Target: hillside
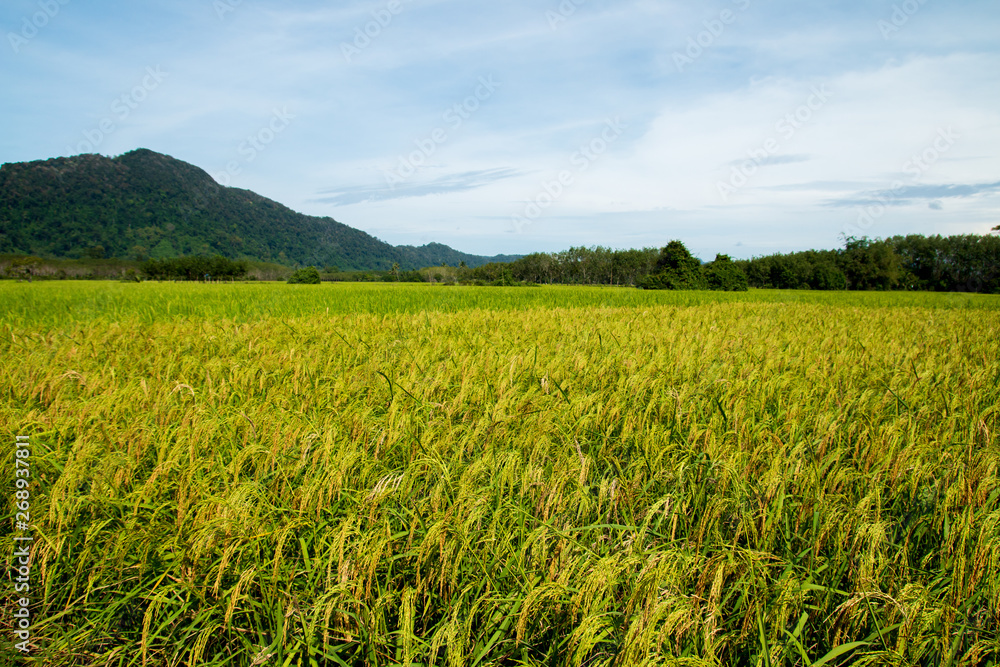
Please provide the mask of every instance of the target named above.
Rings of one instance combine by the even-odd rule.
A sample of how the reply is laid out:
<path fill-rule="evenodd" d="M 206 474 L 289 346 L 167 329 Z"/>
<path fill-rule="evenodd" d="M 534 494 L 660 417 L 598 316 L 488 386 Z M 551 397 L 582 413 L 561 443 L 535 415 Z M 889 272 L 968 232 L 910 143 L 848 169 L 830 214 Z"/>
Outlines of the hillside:
<path fill-rule="evenodd" d="M 469 267 L 516 258 L 503 256 L 490 258 L 462 253 L 442 244 L 396 247 L 330 218 L 304 215 L 248 190 L 221 186 L 205 171 L 187 163 L 143 148 L 112 158 L 90 154 L 32 162 L 3 164 L 0 168 L 0 253 L 21 253 L 53 258 L 103 257 L 127 259 L 176 257 L 185 255 L 212 254 L 293 265 L 337 266 L 343 270 L 389 269 L 395 262 L 405 269 L 464 261 Z"/>
<path fill-rule="evenodd" d="M 436 266 L 444 263 L 450 266 L 457 266 L 462 262 L 471 267 L 478 267 L 493 262 L 499 262 L 506 263 L 518 260 L 522 256 L 514 255 L 498 255 L 491 258 L 464 253 L 439 243 L 429 243 L 419 247 L 411 246 L 396 246 L 404 260 L 400 262 L 401 266 L 423 267 Z"/>

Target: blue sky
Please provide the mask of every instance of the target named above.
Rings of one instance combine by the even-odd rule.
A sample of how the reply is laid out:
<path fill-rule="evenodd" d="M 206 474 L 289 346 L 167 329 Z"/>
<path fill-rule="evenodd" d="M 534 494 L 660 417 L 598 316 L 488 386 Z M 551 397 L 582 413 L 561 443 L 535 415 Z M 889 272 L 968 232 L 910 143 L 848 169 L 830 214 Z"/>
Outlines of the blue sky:
<path fill-rule="evenodd" d="M 599 245 L 618 248 L 660 246 L 677 237 L 704 260 L 721 251 L 739 257 L 841 245 L 841 236 L 985 233 L 1000 220 L 1000 7 L 995 0 L 952 2 L 933 0 L 813 3 L 752 0 L 708 2 L 566 0 L 471 3 L 448 0 L 309 1 L 191 0 L 86 3 L 81 0 L 5 0 L 2 6 L 0 163 L 91 153 L 114 156 L 142 146 L 197 165 L 224 184 L 250 189 L 301 212 L 329 216 L 394 244 L 444 243 L 475 254 L 523 253 Z"/>

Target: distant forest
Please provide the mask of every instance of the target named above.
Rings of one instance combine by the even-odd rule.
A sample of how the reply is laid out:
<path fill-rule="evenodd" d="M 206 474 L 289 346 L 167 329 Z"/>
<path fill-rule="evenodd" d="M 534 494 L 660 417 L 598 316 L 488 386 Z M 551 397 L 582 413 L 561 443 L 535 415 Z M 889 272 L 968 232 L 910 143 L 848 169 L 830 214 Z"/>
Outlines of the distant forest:
<path fill-rule="evenodd" d="M 811 250 L 735 261 L 721 254 L 709 263 L 692 256 L 681 241 L 674 240 L 662 248 L 615 250 L 603 247 L 575 247 L 558 253 L 534 253 L 510 262 L 493 262 L 472 268 L 464 262 L 429 264 L 419 270 L 405 270 L 397 262 L 390 270 L 343 271 L 331 266 L 316 272 L 323 281 L 425 282 L 474 285 L 509 286 L 545 284 L 628 286 L 646 289 L 697 289 L 739 291 L 750 288 L 832 290 L 892 290 L 1000 293 L 1000 236 L 965 235 L 952 237 L 909 235 L 885 239 L 845 238 L 844 247 L 836 250 Z M 219 280 L 285 280 L 295 271 L 291 268 L 214 256 L 192 256 L 160 260 L 49 260 L 23 255 L 0 255 L 0 278 L 33 279 Z"/>
<path fill-rule="evenodd" d="M 732 261 L 732 265 L 745 276 L 747 286 L 758 288 L 831 290 L 910 290 L 1000 293 L 1000 237 L 991 235 L 933 236 L 910 235 L 879 239 L 847 237 L 843 248 L 835 250 L 813 250 Z M 492 263 L 462 272 L 460 279 L 493 283 L 506 280 L 544 284 L 578 284 L 634 286 L 652 288 L 741 289 L 731 276 L 728 256 L 719 255 L 714 262 L 704 263 L 690 255 L 678 240 L 661 249 L 613 250 L 604 247 L 574 248 L 559 253 L 535 253 L 509 263 Z M 720 271 L 726 274 L 726 278 L 718 278 Z"/>

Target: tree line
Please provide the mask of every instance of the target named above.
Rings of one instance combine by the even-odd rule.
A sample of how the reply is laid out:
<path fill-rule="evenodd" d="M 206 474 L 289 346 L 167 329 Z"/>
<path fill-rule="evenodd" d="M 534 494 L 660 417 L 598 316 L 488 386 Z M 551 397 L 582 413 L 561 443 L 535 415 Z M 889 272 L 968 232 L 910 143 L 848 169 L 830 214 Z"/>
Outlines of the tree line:
<path fill-rule="evenodd" d="M 654 271 L 660 251 L 656 248 L 618 250 L 597 246 L 592 248 L 572 247 L 568 250 L 554 253 L 532 253 L 512 262 L 502 263 L 494 262 L 475 268 L 461 267 L 460 276 L 461 281 L 493 283 L 507 279 L 519 282 L 543 284 L 566 284 L 634 286 Z"/>
<path fill-rule="evenodd" d="M 579 247 L 556 253 L 535 253 L 509 263 L 491 263 L 477 268 L 460 268 L 457 277 L 460 282 L 496 285 L 537 284 L 571 284 L 632 286 L 647 289 L 695 289 L 745 291 L 748 287 L 746 275 L 727 255 L 717 255 L 713 262 L 705 263 L 690 253 L 681 241 L 674 240 L 661 249 L 651 248 L 624 250 L 614 250 L 600 246 L 592 248 Z"/>
<path fill-rule="evenodd" d="M 704 289 L 739 290 L 748 288 L 835 290 L 913 290 L 1000 293 L 1000 237 L 991 235 L 929 236 L 909 235 L 880 239 L 845 237 L 843 248 L 832 250 L 811 250 L 732 261 L 727 255 L 718 255 L 714 261 L 705 263 L 690 254 L 681 241 L 672 241 L 663 248 L 616 250 L 599 246 L 590 248 L 576 247 L 558 253 L 534 253 L 508 263 L 491 263 L 475 268 L 459 268 L 457 281 L 478 284 L 567 284 L 632 286 L 649 289 Z"/>
<path fill-rule="evenodd" d="M 140 270 L 143 277 L 152 280 L 182 280 L 189 281 L 212 280 L 233 280 L 240 279 L 246 276 L 249 267 L 245 260 L 239 260 L 233 261 L 221 256 L 208 257 L 204 256 L 190 256 L 177 258 L 157 260 L 152 258 L 141 263 Z"/>
<path fill-rule="evenodd" d="M 908 290 L 962 292 L 1000 293 L 1000 237 L 989 235 L 932 236 L 908 235 L 882 239 L 846 237 L 844 248 L 837 250 L 817 251 L 813 250 L 788 254 L 778 254 L 736 262 L 746 274 L 750 285 L 759 288 L 793 289 Z"/>
<path fill-rule="evenodd" d="M 602 247 L 575 247 L 557 253 L 534 253 L 511 262 L 493 262 L 482 266 L 430 267 L 416 271 L 404 271 L 396 262 L 389 271 L 359 272 L 339 272 L 331 266 L 321 274 L 322 280 L 367 280 L 397 282 L 443 282 L 480 285 L 565 284 L 630 286 L 648 289 L 694 289 L 743 290 L 749 287 L 769 289 L 856 290 L 911 290 L 1000 293 L 1000 235 L 930 236 L 912 235 L 878 239 L 846 237 L 842 248 L 833 250 L 810 250 L 734 261 L 722 254 L 709 263 L 692 256 L 681 241 L 672 241 L 662 248 L 618 250 Z M 148 260 L 139 264 L 139 277 L 154 280 L 235 280 L 248 278 L 248 262 L 220 257 L 190 256 L 172 259 Z M 13 257 L 4 277 L 53 277 L 25 261 L 42 259 Z"/>

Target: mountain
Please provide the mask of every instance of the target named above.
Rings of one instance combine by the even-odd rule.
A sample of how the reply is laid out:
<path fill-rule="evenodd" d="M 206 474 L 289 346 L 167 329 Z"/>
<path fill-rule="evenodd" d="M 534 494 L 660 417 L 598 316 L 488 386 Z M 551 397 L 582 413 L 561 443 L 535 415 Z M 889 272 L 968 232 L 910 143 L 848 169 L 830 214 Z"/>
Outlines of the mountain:
<path fill-rule="evenodd" d="M 397 247 L 329 218 L 304 215 L 248 190 L 222 186 L 201 168 L 146 149 L 139 149 L 114 158 L 90 154 L 31 162 L 3 164 L 0 168 L 0 253 L 34 255 L 53 258 L 90 256 L 132 259 L 218 254 L 233 259 L 244 258 L 290 265 L 338 266 L 341 270 L 386 270 L 396 262 L 405 270 L 444 263 L 477 266 L 493 261 L 513 261 L 515 256 L 484 257 L 462 253 L 442 244 Z"/>

